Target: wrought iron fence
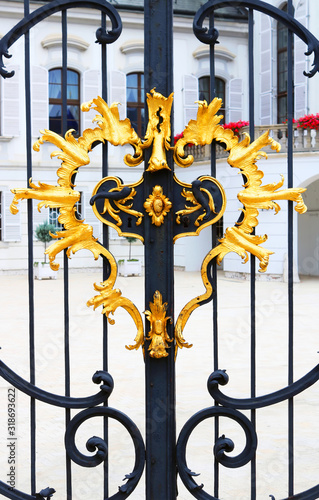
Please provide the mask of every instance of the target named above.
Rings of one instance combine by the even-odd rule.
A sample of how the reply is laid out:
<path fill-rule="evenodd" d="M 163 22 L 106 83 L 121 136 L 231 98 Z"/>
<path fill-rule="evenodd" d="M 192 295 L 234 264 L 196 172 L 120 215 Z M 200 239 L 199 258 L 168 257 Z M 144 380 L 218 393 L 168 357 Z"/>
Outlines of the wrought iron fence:
<path fill-rule="evenodd" d="M 95 134 L 85 133 L 77 141 L 69 134 L 63 138 L 46 131 L 37 146 L 44 140 L 61 147 L 60 159 L 64 163 L 58 172 L 59 186 L 51 186 L 49 195 L 44 194 L 44 185 L 38 187 L 28 183 L 33 173 L 32 159 L 30 69 L 30 30 L 47 17 L 61 12 L 62 49 L 62 129 L 67 133 L 68 10 L 83 7 L 101 10 L 101 23 L 95 33 L 101 52 L 102 100 L 107 101 L 107 47 L 121 35 L 122 25 L 119 11 L 112 5 L 101 0 L 54 0 L 31 11 L 29 1 L 24 1 L 24 18 L 0 40 L 1 58 L 8 58 L 10 48 L 20 37 L 24 37 L 26 148 L 26 189 L 14 189 L 13 211 L 20 199 L 27 198 L 28 214 L 28 327 L 29 373 L 25 376 L 0 362 L 0 375 L 17 391 L 29 397 L 29 431 L 30 452 L 26 452 L 24 460 L 30 463 L 30 493 L 23 492 L 4 481 L 0 481 L 0 494 L 11 499 L 30 499 L 51 498 L 55 487 L 39 489 L 37 474 L 43 458 L 37 457 L 37 429 L 41 422 L 41 402 L 65 409 L 64 420 L 66 457 L 63 465 L 66 487 L 64 497 L 72 500 L 74 488 L 72 462 L 84 468 L 103 467 L 103 487 L 99 497 L 119 499 L 128 497 L 139 483 L 146 462 L 146 500 L 167 500 L 177 498 L 177 472 L 191 496 L 200 499 L 212 499 L 221 496 L 222 482 L 221 468 L 238 469 L 250 463 L 249 498 L 256 499 L 258 471 L 256 455 L 258 430 L 257 411 L 287 400 L 288 437 L 287 442 L 288 498 L 314 499 L 319 497 L 319 485 L 300 493 L 295 493 L 294 398 L 318 381 L 318 366 L 296 380 L 294 362 L 293 210 L 295 201 L 299 212 L 303 212 L 302 190 L 293 188 L 293 152 L 318 148 L 317 136 L 301 135 L 293 130 L 292 47 L 293 32 L 307 44 L 309 53 L 315 54 L 314 67 L 307 76 L 314 76 L 318 68 L 319 43 L 314 36 L 293 18 L 292 0 L 288 1 L 288 14 L 260 0 L 210 0 L 199 9 L 194 18 L 194 33 L 198 40 L 210 46 L 210 96 L 215 97 L 215 77 L 214 48 L 219 35 L 214 25 L 214 13 L 218 8 L 239 7 L 248 9 L 249 81 L 249 133 L 252 143 L 239 142 L 231 132 L 224 134 L 216 117 L 220 102 L 201 103 L 195 130 L 189 127 L 175 147 L 171 146 L 170 95 L 173 90 L 173 1 L 144 1 L 145 47 L 145 88 L 150 91 L 146 108 L 150 124 L 143 141 L 130 129 L 128 134 L 119 120 L 117 108 L 107 108 L 97 99 L 91 104 L 100 114 Z M 277 208 L 277 200 L 288 199 L 288 369 L 287 386 L 267 395 L 257 396 L 256 258 L 263 271 L 267 266 L 271 251 L 259 246 L 265 239 L 254 234 L 259 209 Z M 63 336 L 64 396 L 43 389 L 36 377 L 37 364 L 35 291 L 33 277 L 33 241 L 32 198 L 60 207 L 64 231 L 55 247 L 63 250 Z M 73 187 L 77 169 L 86 164 L 86 154 L 98 141 L 102 143 L 102 180 L 94 191 L 91 203 L 99 217 L 107 221 L 115 205 L 121 212 L 124 234 L 136 234 L 145 244 L 145 301 L 146 317 L 145 334 L 138 309 L 113 288 L 117 265 L 108 250 L 107 224 L 103 224 L 103 238 L 100 244 L 83 221 L 68 219 L 80 197 Z M 249 398 L 228 397 L 219 387 L 228 383 L 226 372 L 219 368 L 222 339 L 219 335 L 217 261 L 232 250 L 245 258 L 251 252 L 249 347 Z M 104 307 L 102 334 L 99 344 L 102 365 L 93 376 L 93 382 L 100 385 L 100 391 L 90 396 L 72 397 L 72 344 L 68 255 L 80 248 L 89 249 L 103 260 L 103 283 L 96 286 L 97 296 L 89 300 L 89 305 Z M 173 241 L 181 236 L 199 233 L 198 227 L 213 224 L 222 214 L 226 202 L 222 186 L 215 180 L 218 152 L 213 141 L 226 143 L 229 160 L 244 175 L 245 189 L 240 192 L 244 215 L 217 243 L 216 226 L 212 225 L 212 249 L 203 262 L 202 277 L 206 291 L 187 302 L 174 324 L 174 266 Z M 254 72 L 254 10 L 270 16 L 288 27 L 288 126 L 271 126 L 274 140 L 269 139 L 263 128 L 255 127 Z M 213 405 L 197 411 L 185 424 L 176 440 L 175 367 L 177 349 L 190 347 L 183 337 L 184 326 L 194 309 L 213 300 L 213 372 L 208 378 L 208 390 Z M 138 331 L 133 350 L 142 347 L 145 361 L 146 413 L 145 445 L 141 432 L 130 418 L 119 410 L 107 405 L 113 389 L 113 380 L 109 372 L 107 317 L 122 305 L 131 315 Z M 209 493 L 188 466 L 187 446 L 193 431 L 207 419 L 214 419 L 214 487 Z M 133 444 L 134 465 L 115 495 L 109 492 L 108 426 L 113 419 L 126 429 Z M 135 154 L 125 159 L 132 166 L 145 159 L 144 179 L 133 185 L 124 185 L 120 179 L 108 181 L 108 148 L 105 139 L 113 144 L 123 138 L 135 148 Z M 276 146 L 275 140 L 282 144 L 288 160 L 288 189 L 276 192 L 283 185 L 260 186 L 261 173 L 255 166 L 261 147 Z M 190 185 L 172 178 L 173 160 L 180 166 L 190 165 L 192 161 L 183 148 L 195 142 L 210 150 L 211 176 L 202 176 Z M 88 455 L 79 450 L 75 437 L 82 424 L 90 422 L 93 417 L 103 417 L 103 437 L 92 437 L 87 442 Z M 221 434 L 223 418 L 236 422 L 243 431 L 245 439 L 242 452 L 228 456 L 235 446 L 231 439 Z M 88 230 L 90 235 L 72 240 L 74 226 Z M 121 137 L 115 139 L 107 124 L 113 120 Z M 141 226 L 132 230 L 132 216 L 144 220 Z M 1 73 L 4 78 L 11 78 L 2 60 Z M 210 116 L 209 126 L 201 126 L 201 116 Z M 124 203 L 136 196 L 137 206 Z M 51 249 L 50 262 L 55 266 L 55 253 Z M 156 422 L 156 429 L 149 429 L 149 422 Z M 188 196 L 194 206 L 184 205 Z M 54 379 L 54 367 L 48 367 Z M 65 188 L 61 200 L 58 195 Z"/>

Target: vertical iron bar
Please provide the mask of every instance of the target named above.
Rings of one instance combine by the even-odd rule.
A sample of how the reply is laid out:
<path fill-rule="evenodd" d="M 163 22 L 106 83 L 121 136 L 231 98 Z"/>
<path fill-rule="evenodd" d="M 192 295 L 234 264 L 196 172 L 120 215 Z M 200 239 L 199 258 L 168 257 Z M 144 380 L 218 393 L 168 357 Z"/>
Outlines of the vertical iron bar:
<path fill-rule="evenodd" d="M 69 334 L 69 283 L 68 258 L 65 250 L 63 255 L 64 259 L 64 329 L 64 358 L 65 368 L 65 395 L 70 397 L 70 357 Z M 62 133 L 64 137 L 67 130 L 67 50 L 67 11 L 63 9 L 62 14 Z M 66 484 L 67 500 L 72 500 L 72 480 L 71 461 L 66 454 Z M 70 421 L 70 409 L 65 409 L 65 423 L 66 427 Z"/>
<path fill-rule="evenodd" d="M 34 287 L 33 264 L 33 203 L 31 198 L 27 202 L 28 238 L 28 271 L 29 305 L 29 352 L 30 374 L 30 380 L 31 384 L 35 384 L 35 336 L 34 313 Z M 31 147 L 32 143 L 31 122 L 31 100 L 30 77 L 30 40 L 29 31 L 25 35 L 25 97 L 26 119 L 26 148 L 27 170 L 27 187 L 29 187 L 29 179 L 32 178 L 32 152 Z M 36 409 L 35 398 L 30 398 L 30 447 L 31 471 L 31 493 L 33 496 L 36 492 Z M 29 0 L 24 0 L 24 17 L 28 16 L 30 11 L 29 6 Z"/>
<path fill-rule="evenodd" d="M 102 97 L 107 103 L 107 48 L 106 44 L 102 44 L 101 47 L 102 92 Z M 108 324 L 106 316 L 103 315 L 103 370 L 108 371 Z M 102 147 L 102 179 L 108 175 L 108 144 L 106 140 Z M 104 462 L 104 498 L 108 498 L 109 494 L 109 466 L 108 457 Z M 103 237 L 103 244 L 105 248 L 109 249 L 108 226 L 105 224 L 102 225 Z M 107 261 L 103 258 L 103 281 L 107 280 L 109 273 L 109 267 Z M 106 417 L 103 424 L 104 430 L 104 441 L 108 444 L 108 420 Z M 101 24 L 102 30 L 106 30 L 106 16 L 103 12 L 101 15 Z M 104 405 L 105 406 L 109 405 L 108 404 L 107 400 Z"/>
<path fill-rule="evenodd" d="M 218 303 L 217 280 L 217 265 L 215 259 L 212 266 L 212 275 L 215 288 L 213 294 L 213 362 L 214 370 L 218 370 Z M 212 100 L 216 97 L 215 78 L 215 45 L 211 43 L 210 48 L 210 99 Z M 215 457 L 214 459 L 214 496 L 219 497 L 219 464 Z M 211 145 L 211 176 L 216 178 L 216 144 L 214 141 Z M 215 223 L 212 227 L 212 249 L 217 245 L 217 227 Z M 214 421 L 214 442 L 216 442 L 219 436 L 219 420 L 217 417 Z M 210 24 L 210 29 L 214 29 L 214 13 L 212 12 L 209 22 Z"/>
<path fill-rule="evenodd" d="M 250 293 L 251 301 L 251 372 L 251 396 L 253 399 L 256 395 L 256 324 L 255 320 L 256 306 L 256 285 L 255 281 L 256 275 L 256 259 L 254 255 L 251 255 L 251 262 L 250 266 L 251 270 Z M 254 129 L 255 125 L 254 121 L 254 16 L 253 9 L 249 9 L 248 17 L 249 35 L 248 45 L 249 51 L 249 129 L 251 140 L 252 142 L 254 139 Z M 256 457 L 255 454 L 251 462 L 251 500 L 256 500 Z M 255 429 L 256 426 L 256 410 L 252 409 L 251 412 L 251 422 Z"/>
<path fill-rule="evenodd" d="M 146 341 L 145 350 L 146 394 L 146 500 L 176 500 L 176 476 L 175 453 L 176 434 L 175 423 L 175 373 L 174 344 L 168 351 L 168 356 L 160 359 L 151 358 L 148 351 L 149 341 Z M 154 87 L 166 97 L 173 91 L 173 0 L 146 0 L 144 8 L 145 87 L 148 91 Z M 174 337 L 174 265 L 173 242 L 173 210 L 165 218 L 165 222 L 159 227 L 152 225 L 150 216 L 145 218 L 145 305 L 148 310 L 156 289 L 163 295 L 163 302 L 168 302 L 167 316 L 171 316 L 173 323 L 168 325 L 167 331 L 170 337 Z M 151 194 L 155 185 L 162 186 L 164 194 L 173 202 L 173 176 L 172 171 L 165 169 L 153 173 L 145 171 L 144 175 L 145 199 Z M 169 166 L 173 170 L 172 155 L 168 151 L 167 158 Z M 145 168 L 147 168 L 150 150 L 145 156 Z M 149 332 L 149 322 L 145 323 L 145 334 Z"/>
<path fill-rule="evenodd" d="M 214 338 L 213 354 L 214 370 L 218 370 L 218 333 L 217 310 L 217 271 L 216 260 L 214 260 L 212 268 L 213 278 L 215 286 L 214 294 L 213 299 L 213 340 Z M 210 96 L 212 101 L 216 97 L 215 80 L 215 47 L 213 43 L 210 47 Z M 211 146 L 211 176 L 216 178 L 216 144 L 214 141 Z M 212 247 L 215 246 L 217 241 L 216 236 L 216 230 L 217 226 L 214 224 L 212 227 Z M 214 28 L 214 16 L 215 15 L 211 14 L 210 19 L 210 28 Z"/>
<path fill-rule="evenodd" d="M 288 354 L 288 384 L 293 384 L 294 372 L 293 366 L 294 358 L 294 324 L 293 317 L 294 313 L 293 294 L 293 202 L 288 200 L 288 322 L 289 351 Z M 288 188 L 293 187 L 293 95 L 293 34 L 291 30 L 288 30 L 288 80 L 287 84 L 288 132 L 288 149 L 287 153 L 288 169 Z M 294 495 L 294 438 L 293 434 L 294 428 L 294 403 L 292 397 L 288 402 L 288 453 L 289 461 L 288 484 L 289 496 Z M 293 16 L 293 5 L 292 0 L 288 0 L 288 14 Z"/>

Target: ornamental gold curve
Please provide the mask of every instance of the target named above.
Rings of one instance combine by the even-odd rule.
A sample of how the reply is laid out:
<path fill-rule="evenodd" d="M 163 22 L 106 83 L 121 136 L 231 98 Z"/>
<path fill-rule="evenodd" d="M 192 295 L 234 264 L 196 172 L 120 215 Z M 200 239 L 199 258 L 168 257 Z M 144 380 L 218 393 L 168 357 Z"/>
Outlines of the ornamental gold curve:
<path fill-rule="evenodd" d="M 118 232 L 119 236 L 132 237 L 139 239 L 143 242 L 144 238 L 135 233 L 125 232 L 121 231 L 122 222 L 121 217 L 117 214 L 121 211 L 127 213 L 135 218 L 135 223 L 137 226 L 141 224 L 144 216 L 142 213 L 132 209 L 133 204 L 125 205 L 127 201 L 129 202 L 134 199 L 136 192 L 135 187 L 139 186 L 143 182 L 143 178 L 133 184 L 130 184 L 131 192 L 128 196 L 118 201 L 114 200 L 113 201 L 118 210 L 114 210 L 109 199 L 105 198 L 104 207 L 102 214 L 107 213 L 114 219 L 114 223 L 108 221 L 107 225 L 113 228 Z M 128 185 L 122 184 L 119 178 L 110 176 L 106 179 L 113 181 L 118 185 L 109 191 L 111 192 L 119 191 Z M 105 220 L 98 211 L 94 203 L 93 206 L 93 212 L 100 221 L 105 224 Z M 97 193 L 101 185 L 104 183 L 105 179 L 102 179 L 94 188 L 92 195 L 93 196 Z"/>
<path fill-rule="evenodd" d="M 135 150 L 134 161 L 143 159 L 140 139 L 132 127 L 129 119 L 120 120 L 117 104 L 113 104 L 109 107 L 100 96 L 81 106 L 82 111 L 87 111 L 92 108 L 100 113 L 93 121 L 97 123 L 98 127 L 91 129 L 86 129 L 78 139 L 74 138 L 70 129 L 63 137 L 49 130 L 41 131 L 42 137 L 34 144 L 33 149 L 39 152 L 40 145 L 47 141 L 61 149 L 52 153 L 50 157 L 56 157 L 62 160 L 62 165 L 57 171 L 58 179 L 57 186 L 41 183 L 37 186 L 30 181 L 30 188 L 22 189 L 12 189 L 14 196 L 10 209 L 14 215 L 18 212 L 18 201 L 22 199 L 33 199 L 40 200 L 38 207 L 39 212 L 42 207 L 59 208 L 60 213 L 58 220 L 65 229 L 52 236 L 58 240 L 50 245 L 45 253 L 49 255 L 50 266 L 54 270 L 58 270 L 59 265 L 55 260 L 57 254 L 65 249 L 69 259 L 71 254 L 83 249 L 91 250 L 95 259 L 102 255 L 109 261 L 110 271 L 108 278 L 101 284 L 94 284 L 94 289 L 100 293 L 86 303 L 94 308 L 103 305 L 102 313 L 106 315 L 110 324 L 114 324 L 114 320 L 110 316 L 119 307 L 123 307 L 132 317 L 137 329 L 135 344 L 127 347 L 131 349 L 137 349 L 144 341 L 144 333 L 142 317 L 135 305 L 128 299 L 122 296 L 120 290 L 113 288 L 117 275 L 117 266 L 113 255 L 94 238 L 92 226 L 75 217 L 76 210 L 75 205 L 80 198 L 80 193 L 74 190 L 73 178 L 80 167 L 90 163 L 89 153 L 94 142 L 102 142 L 106 140 L 115 145 L 131 144 Z M 126 160 L 130 161 L 130 155 L 127 155 Z"/>
<path fill-rule="evenodd" d="M 200 101 L 196 120 L 191 120 L 184 130 L 183 137 L 177 141 L 174 150 L 174 158 L 176 163 L 183 167 L 189 167 L 193 162 L 194 158 L 190 155 L 185 158 L 184 148 L 189 142 L 198 145 L 210 144 L 214 139 L 218 142 L 223 142 L 229 152 L 228 161 L 229 165 L 240 170 L 246 180 L 243 190 L 238 193 L 238 199 L 243 205 L 243 219 L 232 227 L 226 229 L 224 237 L 219 240 L 219 244 L 208 253 L 204 259 L 201 269 L 202 280 L 207 292 L 188 302 L 179 314 L 175 327 L 176 348 L 190 347 L 183 337 L 183 330 L 191 314 L 196 308 L 212 299 L 213 289 L 211 282 L 208 276 L 208 266 L 215 257 L 219 265 L 227 253 L 234 252 L 241 256 L 245 263 L 248 259 L 248 253 L 255 255 L 260 261 L 259 272 L 265 272 L 269 262 L 269 257 L 273 252 L 260 246 L 267 239 L 267 235 L 259 236 L 252 234 L 254 229 L 258 224 L 259 209 L 274 209 L 276 214 L 281 209 L 276 201 L 283 200 L 296 201 L 295 210 L 302 215 L 307 209 L 301 197 L 306 188 L 291 188 L 278 191 L 283 185 L 284 181 L 283 175 L 280 182 L 262 186 L 263 172 L 256 166 L 256 161 L 262 157 L 267 158 L 266 153 L 260 150 L 269 144 L 273 150 L 280 152 L 280 144 L 272 139 L 267 131 L 252 143 L 247 133 L 241 143 L 230 129 L 224 129 L 219 125 L 222 115 L 215 115 L 221 106 L 221 99 L 215 98 L 209 105 L 204 101 Z"/>
<path fill-rule="evenodd" d="M 222 206 L 220 210 L 213 219 L 200 225 L 199 224 L 206 216 L 205 212 L 196 218 L 195 225 L 198 228 L 194 231 L 184 233 L 174 236 L 174 242 L 181 237 L 198 235 L 203 229 L 217 222 L 223 215 L 226 209 L 226 195 L 224 189 L 217 179 L 207 176 L 200 176 L 200 181 L 209 180 L 213 182 L 219 188 L 222 198 Z M 198 210 L 202 209 L 202 205 L 197 201 L 191 189 L 191 185 L 180 181 L 174 174 L 174 179 L 179 185 L 183 187 L 182 195 L 185 199 L 186 202 L 192 203 L 192 205 L 185 205 L 184 209 L 180 210 L 175 213 L 176 217 L 176 223 L 181 225 L 181 216 L 196 212 Z M 209 206 L 213 213 L 215 213 L 215 207 L 213 198 L 207 189 L 201 188 L 199 189 L 207 194 L 209 201 Z"/>

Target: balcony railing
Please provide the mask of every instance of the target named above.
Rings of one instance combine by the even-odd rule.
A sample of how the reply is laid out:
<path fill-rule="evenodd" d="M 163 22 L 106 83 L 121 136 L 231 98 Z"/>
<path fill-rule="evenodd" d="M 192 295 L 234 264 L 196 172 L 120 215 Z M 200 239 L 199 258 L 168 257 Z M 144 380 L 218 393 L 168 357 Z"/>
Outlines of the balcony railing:
<path fill-rule="evenodd" d="M 319 152 L 319 130 L 305 130 L 294 126 L 294 131 L 293 142 L 294 152 L 306 153 L 313 152 Z M 268 129 L 271 137 L 281 144 L 281 152 L 283 153 L 287 152 L 287 146 L 288 138 L 287 125 L 284 124 L 280 125 L 258 126 L 255 127 L 255 139 L 262 135 Z M 210 145 L 206 145 L 204 146 L 187 146 L 186 150 L 187 154 L 193 154 L 195 162 L 208 160 L 210 157 Z M 216 143 L 216 159 L 225 158 L 229 155 L 222 146 Z M 249 127 L 245 127 L 241 128 L 240 141 L 245 133 L 249 133 Z M 267 154 L 274 153 L 270 146 L 263 149 Z"/>

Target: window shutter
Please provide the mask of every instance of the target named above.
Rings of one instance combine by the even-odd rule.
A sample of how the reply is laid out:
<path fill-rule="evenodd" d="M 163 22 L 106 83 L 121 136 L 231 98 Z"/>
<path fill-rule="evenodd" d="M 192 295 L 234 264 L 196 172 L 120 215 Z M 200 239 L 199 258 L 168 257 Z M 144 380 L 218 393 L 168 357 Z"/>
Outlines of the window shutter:
<path fill-rule="evenodd" d="M 48 111 L 49 105 L 48 98 L 48 72 L 45 68 L 37 66 L 32 66 L 31 77 L 31 91 L 32 113 L 32 137 L 40 137 L 40 130 L 49 129 L 48 116 Z"/>
<path fill-rule="evenodd" d="M 101 87 L 100 83 L 101 79 L 101 75 L 99 70 L 88 70 L 83 73 L 83 80 L 82 78 L 83 86 L 83 102 L 87 102 L 95 98 L 101 94 Z M 82 131 L 88 128 L 93 128 L 97 125 L 93 125 L 92 121 L 97 113 L 93 110 L 81 114 L 82 122 Z"/>
<path fill-rule="evenodd" d="M 14 216 L 10 211 L 10 205 L 13 198 L 13 194 L 9 191 L 4 190 L 2 193 L 3 195 L 3 240 L 7 242 L 15 242 L 21 240 L 21 217 L 20 213 L 21 207 L 18 213 Z"/>
<path fill-rule="evenodd" d="M 37 200 L 32 200 L 33 214 L 33 239 L 36 240 L 35 231 L 38 225 L 44 223 L 42 222 L 48 221 L 48 210 L 50 209 L 43 207 L 41 208 L 41 212 L 38 211 L 38 204 L 41 202 Z"/>
<path fill-rule="evenodd" d="M 198 80 L 195 76 L 191 75 L 184 75 L 183 80 L 183 94 L 184 116 L 184 125 L 187 125 L 191 119 L 196 120 L 197 116 L 198 106 L 199 105 L 195 102 L 198 101 Z"/>
<path fill-rule="evenodd" d="M 304 42 L 298 37 L 294 35 L 294 73 L 295 95 L 295 119 L 299 118 L 307 113 L 307 79 L 302 72 L 307 71 L 307 59 L 305 55 L 307 48 Z M 307 27 L 307 9 L 305 0 L 300 0 L 296 8 L 295 17 L 300 23 Z"/>
<path fill-rule="evenodd" d="M 261 30 L 260 37 L 261 49 L 260 62 L 261 66 L 260 73 L 260 125 L 268 125 L 273 123 L 272 105 L 273 85 L 272 55 L 272 22 L 269 16 L 261 14 Z"/>
<path fill-rule="evenodd" d="M 229 92 L 228 99 L 229 105 L 228 120 L 231 122 L 235 122 L 243 119 L 243 84 L 242 79 L 237 78 L 229 81 Z"/>
<path fill-rule="evenodd" d="M 82 217 L 84 220 L 84 224 L 88 224 L 92 226 L 93 228 L 93 236 L 96 238 L 100 239 L 101 237 L 102 232 L 101 223 L 94 214 L 92 206 L 90 204 L 90 199 L 92 195 L 90 191 L 82 189 L 83 197 L 83 209 L 84 213 Z"/>
<path fill-rule="evenodd" d="M 19 129 L 20 125 L 19 114 L 19 79 L 20 71 L 19 66 L 12 65 L 7 68 L 10 71 L 14 70 L 16 74 L 11 78 L 1 79 L 1 136 L 19 136 L 20 131 Z"/>
<path fill-rule="evenodd" d="M 125 119 L 126 115 L 126 76 L 123 72 L 113 70 L 110 75 L 110 82 L 109 103 L 110 105 L 115 102 L 121 104 L 118 106 L 120 118 L 121 120 Z"/>

